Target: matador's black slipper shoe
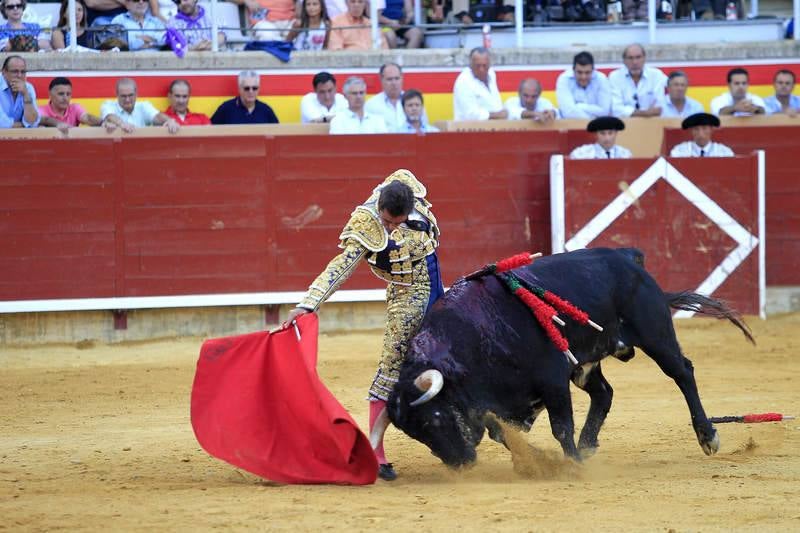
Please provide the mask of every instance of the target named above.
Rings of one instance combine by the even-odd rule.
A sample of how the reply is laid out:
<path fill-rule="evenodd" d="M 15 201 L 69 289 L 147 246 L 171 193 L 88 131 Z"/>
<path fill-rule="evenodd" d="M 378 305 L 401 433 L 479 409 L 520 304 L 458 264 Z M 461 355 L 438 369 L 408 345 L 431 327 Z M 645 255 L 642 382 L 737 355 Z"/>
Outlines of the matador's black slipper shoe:
<path fill-rule="evenodd" d="M 378 471 L 378 477 L 386 481 L 392 481 L 397 478 L 397 474 L 390 462 L 385 464 L 379 464 Z"/>

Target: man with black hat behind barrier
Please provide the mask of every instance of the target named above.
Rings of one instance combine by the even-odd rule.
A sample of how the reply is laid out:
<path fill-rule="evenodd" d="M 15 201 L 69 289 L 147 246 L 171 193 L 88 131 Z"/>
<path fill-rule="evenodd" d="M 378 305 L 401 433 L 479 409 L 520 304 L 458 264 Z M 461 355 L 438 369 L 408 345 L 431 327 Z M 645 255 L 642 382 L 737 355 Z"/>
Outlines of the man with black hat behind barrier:
<path fill-rule="evenodd" d="M 720 126 L 720 121 L 718 117 L 707 113 L 696 113 L 683 120 L 682 127 L 684 130 L 691 129 L 693 140 L 680 143 L 673 148 L 670 153 L 670 157 L 732 157 L 735 155 L 731 149 L 725 145 L 717 142 L 712 142 L 712 129 Z"/>
<path fill-rule="evenodd" d="M 570 159 L 625 159 L 633 157 L 631 151 L 623 147 L 616 144 L 617 133 L 625 129 L 625 125 L 622 120 L 615 117 L 607 116 L 595 118 L 587 124 L 587 131 L 595 133 L 597 141 L 596 143 L 583 145 L 576 148 L 570 153 Z"/>
<path fill-rule="evenodd" d="M 733 151 L 723 144 L 714 142 L 710 139 L 714 128 L 719 128 L 719 118 L 707 113 L 695 113 L 694 115 L 685 118 L 681 126 L 684 130 L 692 129 L 692 140 L 680 143 L 675 146 L 669 154 L 672 157 L 734 157 Z"/>

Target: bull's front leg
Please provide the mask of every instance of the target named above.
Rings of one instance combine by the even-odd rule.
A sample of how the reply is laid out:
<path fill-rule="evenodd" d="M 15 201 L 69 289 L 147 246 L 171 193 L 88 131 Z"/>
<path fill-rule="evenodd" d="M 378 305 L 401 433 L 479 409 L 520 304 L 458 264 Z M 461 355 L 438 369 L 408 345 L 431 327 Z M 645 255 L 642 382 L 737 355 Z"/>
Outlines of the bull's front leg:
<path fill-rule="evenodd" d="M 582 457 L 586 458 L 594 454 L 598 446 L 598 435 L 611 407 L 613 395 L 613 389 L 602 374 L 600 362 L 582 365 L 581 372 L 573 372 L 572 380 L 575 385 L 588 393 L 591 399 L 589 410 L 579 438 L 578 448 Z"/>
<path fill-rule="evenodd" d="M 542 396 L 550 421 L 552 434 L 558 440 L 561 445 L 565 455 L 577 461 L 581 461 L 580 455 L 576 447 L 574 439 L 574 422 L 570 391 L 569 390 L 569 381 L 565 378 L 563 385 L 550 390 Z"/>

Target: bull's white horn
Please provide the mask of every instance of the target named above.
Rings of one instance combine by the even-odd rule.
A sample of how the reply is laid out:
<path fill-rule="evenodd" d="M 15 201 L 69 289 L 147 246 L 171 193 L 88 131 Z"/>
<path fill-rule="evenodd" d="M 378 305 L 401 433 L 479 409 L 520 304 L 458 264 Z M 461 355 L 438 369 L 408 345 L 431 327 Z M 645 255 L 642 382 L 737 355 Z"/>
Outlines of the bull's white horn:
<path fill-rule="evenodd" d="M 417 388 L 425 392 L 418 398 L 409 404 L 412 407 L 416 407 L 429 401 L 439 393 L 443 387 L 444 383 L 443 377 L 440 371 L 434 369 L 430 369 L 423 372 L 415 379 L 414 383 Z"/>

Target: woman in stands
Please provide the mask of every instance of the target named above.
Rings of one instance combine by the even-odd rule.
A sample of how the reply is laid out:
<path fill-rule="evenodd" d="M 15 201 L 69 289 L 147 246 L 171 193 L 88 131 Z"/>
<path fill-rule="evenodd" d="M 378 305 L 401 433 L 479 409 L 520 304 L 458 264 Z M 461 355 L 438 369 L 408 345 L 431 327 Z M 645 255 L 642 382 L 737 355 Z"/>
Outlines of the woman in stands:
<path fill-rule="evenodd" d="M 41 28 L 38 24 L 22 22 L 22 16 L 27 4 L 27 0 L 3 0 L 0 9 L 7 22 L 0 26 L 0 49 L 6 51 L 27 52 L 51 49 L 50 42 L 41 36 Z"/>
<path fill-rule="evenodd" d="M 286 38 L 286 42 L 294 42 L 294 49 L 299 51 L 304 50 L 319 51 L 327 47 L 328 40 L 330 29 L 330 22 L 324 0 L 303 0 L 300 21 L 296 20 Z"/>
<path fill-rule="evenodd" d="M 53 49 L 63 49 L 70 45 L 68 0 L 62 0 L 57 27 L 53 30 L 52 37 L 52 45 Z M 91 49 L 90 36 L 86 30 L 87 26 L 86 21 L 86 8 L 84 0 L 76 0 L 75 4 L 77 45 Z"/>

